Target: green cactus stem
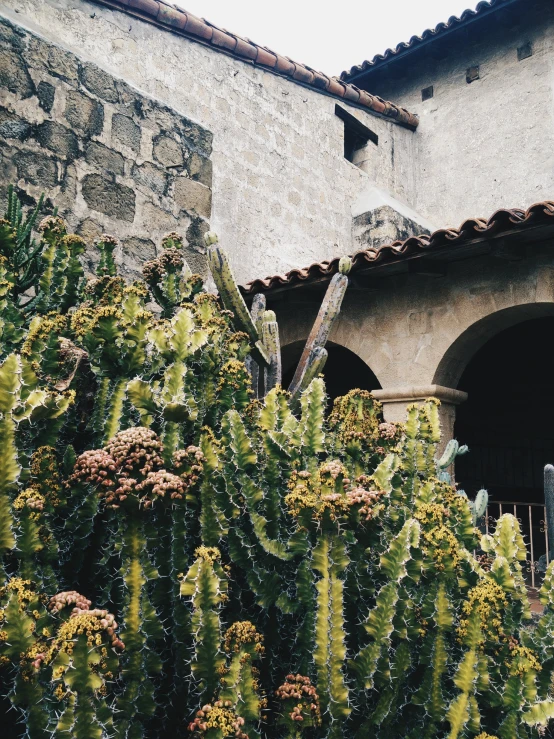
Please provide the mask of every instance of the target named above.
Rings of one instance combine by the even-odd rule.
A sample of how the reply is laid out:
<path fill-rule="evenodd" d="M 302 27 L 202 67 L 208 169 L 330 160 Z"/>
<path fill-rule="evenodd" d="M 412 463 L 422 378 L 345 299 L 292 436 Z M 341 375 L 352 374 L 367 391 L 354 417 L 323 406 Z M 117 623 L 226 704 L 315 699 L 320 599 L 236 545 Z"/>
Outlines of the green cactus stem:
<path fill-rule="evenodd" d="M 252 319 L 258 331 L 258 335 L 262 335 L 263 316 L 266 309 L 266 298 L 264 294 L 259 293 L 254 296 L 252 303 L 251 312 Z M 260 369 L 258 364 L 250 354 L 244 361 L 252 378 L 252 386 L 256 397 L 262 396 L 268 392 L 266 387 L 260 394 Z"/>
<path fill-rule="evenodd" d="M 351 268 L 351 262 L 350 258 L 342 257 L 338 273 L 334 275 L 327 289 L 326 294 L 305 346 L 289 388 L 289 392 L 294 396 L 303 384 L 303 377 L 308 370 L 310 357 L 312 364 L 315 360 L 313 350 L 317 348 L 324 348 L 333 325 L 339 314 L 341 305 L 348 285 L 348 274 Z"/>
<path fill-rule="evenodd" d="M 262 339 L 269 356 L 269 366 L 264 369 L 264 377 L 265 393 L 280 384 L 281 386 L 282 380 L 281 355 L 278 325 L 274 311 L 265 311 L 263 318 L 262 331 Z"/>
<path fill-rule="evenodd" d="M 554 551 L 554 466 L 549 464 L 544 467 L 544 496 L 546 511 L 546 518 L 549 547 L 550 551 Z M 550 560 L 554 559 L 550 553 Z"/>
<path fill-rule="evenodd" d="M 233 274 L 225 251 L 218 246 L 214 245 L 208 247 L 208 261 L 211 272 L 225 307 L 233 313 L 233 320 L 238 330 L 243 331 L 248 335 L 253 345 L 252 355 L 255 360 L 264 367 L 268 365 L 269 358 L 257 328 L 239 290 Z"/>

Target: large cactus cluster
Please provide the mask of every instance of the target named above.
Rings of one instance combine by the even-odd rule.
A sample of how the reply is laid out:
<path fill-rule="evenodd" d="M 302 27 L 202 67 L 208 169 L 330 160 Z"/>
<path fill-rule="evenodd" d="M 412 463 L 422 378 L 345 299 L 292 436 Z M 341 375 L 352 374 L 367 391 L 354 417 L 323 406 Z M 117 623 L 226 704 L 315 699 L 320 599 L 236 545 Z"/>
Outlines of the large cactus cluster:
<path fill-rule="evenodd" d="M 545 613 L 533 623 L 522 573 L 525 548 L 516 518 L 502 516 L 493 535 L 481 537 L 475 526 L 482 500 L 472 509 L 445 472 L 460 449 L 453 443 L 437 462 L 440 436 L 437 401 L 409 408 L 405 425 L 383 423 L 379 405 L 368 392 L 355 389 L 329 406 L 320 372 L 326 358 L 325 343 L 347 286 L 348 259 L 330 285 L 290 389 L 282 389 L 277 321 L 260 296 L 247 309 L 220 246 L 209 243 L 209 261 L 220 298 L 208 293 L 186 265 L 179 235 L 167 235 L 158 258 L 144 265 L 144 282 L 128 285 L 117 276 L 114 238 L 102 236 L 96 278 L 85 281 L 77 258 L 84 246 L 55 215 L 43 220 L 35 237 L 13 196 L 6 219 L 0 223 L 2 355 L 0 373 L 0 672 L 15 736 L 135 739 L 166 736 L 214 739 L 296 738 L 515 739 L 542 736 L 554 712 L 554 569 L 548 569 L 541 595 Z"/>

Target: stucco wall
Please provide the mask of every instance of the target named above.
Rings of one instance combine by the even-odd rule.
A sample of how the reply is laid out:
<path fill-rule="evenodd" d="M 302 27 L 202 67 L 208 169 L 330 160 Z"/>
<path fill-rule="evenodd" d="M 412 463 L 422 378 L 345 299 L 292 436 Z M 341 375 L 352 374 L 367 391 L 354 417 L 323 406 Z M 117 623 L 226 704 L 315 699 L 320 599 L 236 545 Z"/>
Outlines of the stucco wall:
<path fill-rule="evenodd" d="M 203 233 L 208 230 L 211 205 L 211 133 L 176 113 L 170 108 L 140 94 L 124 82 L 106 73 L 93 63 L 81 62 L 76 55 L 0 19 L 0 207 L 4 207 L 8 183 L 18 186 L 23 196 L 36 201 L 42 191 L 68 222 L 70 229 L 82 235 L 90 245 L 103 231 L 115 234 L 122 244 L 116 257 L 121 261 L 122 275 L 131 278 L 139 276 L 142 261 L 154 257 L 164 232 L 178 230 L 185 238 L 186 258 L 193 270 L 203 273 L 207 269 Z M 92 247 L 86 254 L 89 270 L 98 256 Z"/>
<path fill-rule="evenodd" d="M 468 217 L 487 217 L 500 207 L 527 207 L 536 202 L 554 197 L 554 4 L 548 0 L 528 0 L 515 5 L 512 20 L 506 22 L 501 11 L 452 35 L 444 43 L 437 41 L 406 58 L 405 64 L 398 62 L 380 72 L 375 71 L 367 83 L 372 92 L 392 100 L 419 115 L 420 123 L 415 138 L 415 175 L 417 186 L 412 206 L 420 213 L 443 226 L 457 226 Z M 479 64 L 480 79 L 467 84 L 466 69 Z M 531 43 L 532 56 L 518 60 L 517 48 Z M 422 103 L 421 89 L 433 85 L 434 96 Z M 398 77 L 392 76 L 398 67 Z"/>
<path fill-rule="evenodd" d="M 82 0 L 2 0 L 0 12 L 74 52 L 180 112 L 213 132 L 213 204 L 211 225 L 229 252 L 238 277 L 241 281 L 281 271 L 352 251 L 352 207 L 361 192 L 375 184 L 409 204 L 415 187 L 412 168 L 413 133 L 389 121 L 344 104 L 379 136 L 379 144 L 372 149 L 365 173 L 343 158 L 343 122 L 334 114 L 336 100 L 194 42 L 125 15 Z"/>

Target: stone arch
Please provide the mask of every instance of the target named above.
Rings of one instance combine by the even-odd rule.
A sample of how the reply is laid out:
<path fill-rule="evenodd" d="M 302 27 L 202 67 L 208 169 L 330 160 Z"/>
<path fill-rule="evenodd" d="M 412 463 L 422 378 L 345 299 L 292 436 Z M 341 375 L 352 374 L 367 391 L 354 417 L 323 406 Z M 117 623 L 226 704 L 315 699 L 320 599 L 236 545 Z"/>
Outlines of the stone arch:
<path fill-rule="evenodd" d="M 347 347 L 336 342 L 328 341 L 326 345 L 329 356 L 323 372 L 329 396 L 333 399 L 355 388 L 370 390 L 378 390 L 381 386 L 375 374 L 367 364 L 357 354 Z M 283 386 L 287 387 L 291 379 L 305 344 L 305 340 L 297 340 L 284 345 L 281 350 L 283 373 Z"/>
<path fill-rule="evenodd" d="M 444 353 L 437 366 L 433 380 L 435 384 L 457 389 L 461 377 L 467 365 L 476 352 L 484 346 L 489 340 L 502 331 L 525 321 L 535 318 L 549 317 L 554 316 L 554 302 L 537 302 L 517 305 L 502 309 L 489 314 L 473 323 L 457 336 Z"/>

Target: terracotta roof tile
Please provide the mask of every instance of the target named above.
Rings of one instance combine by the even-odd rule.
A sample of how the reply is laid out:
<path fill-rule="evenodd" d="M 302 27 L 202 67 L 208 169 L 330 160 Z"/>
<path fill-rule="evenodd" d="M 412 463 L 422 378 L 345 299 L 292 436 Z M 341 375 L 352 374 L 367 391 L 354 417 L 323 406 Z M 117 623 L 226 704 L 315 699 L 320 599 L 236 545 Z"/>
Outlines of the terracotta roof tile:
<path fill-rule="evenodd" d="M 418 117 L 392 103 L 387 103 L 385 108 L 379 99 L 367 93 L 362 96 L 357 87 L 315 71 L 306 65 L 295 62 L 253 42 L 235 35 L 162 0 L 92 0 L 99 4 L 128 13 L 173 32 L 179 33 L 197 41 L 208 44 L 217 50 L 223 51 L 245 61 L 271 69 L 283 76 L 318 90 L 324 90 L 329 94 L 357 104 L 376 113 L 384 115 L 414 130 L 418 124 Z"/>
<path fill-rule="evenodd" d="M 427 29 L 419 36 L 415 35 L 407 42 L 400 43 L 393 49 L 388 49 L 382 54 L 377 54 L 373 58 L 342 72 L 340 77 L 344 81 L 352 81 L 363 73 L 381 66 L 390 61 L 400 57 L 422 45 L 471 22 L 517 0 L 484 0 L 479 2 L 475 10 L 465 10 L 459 17 L 451 16 L 447 22 L 439 23 L 434 29 Z"/>
<path fill-rule="evenodd" d="M 403 241 L 397 241 L 375 248 L 356 251 L 352 257 L 352 273 L 362 269 L 396 260 L 400 257 L 409 257 L 422 251 L 455 245 L 462 245 L 466 242 L 481 238 L 485 239 L 499 233 L 547 224 L 554 225 L 554 200 L 540 202 L 531 206 L 527 210 L 517 209 L 499 209 L 488 219 L 467 219 L 458 229 L 452 228 L 439 229 L 430 235 L 413 236 Z M 262 279 L 256 279 L 241 287 L 243 294 L 254 294 L 285 286 L 292 286 L 299 283 L 308 283 L 334 274 L 338 271 L 339 257 L 312 264 L 308 267 L 292 269 L 284 275 L 275 275 Z"/>

